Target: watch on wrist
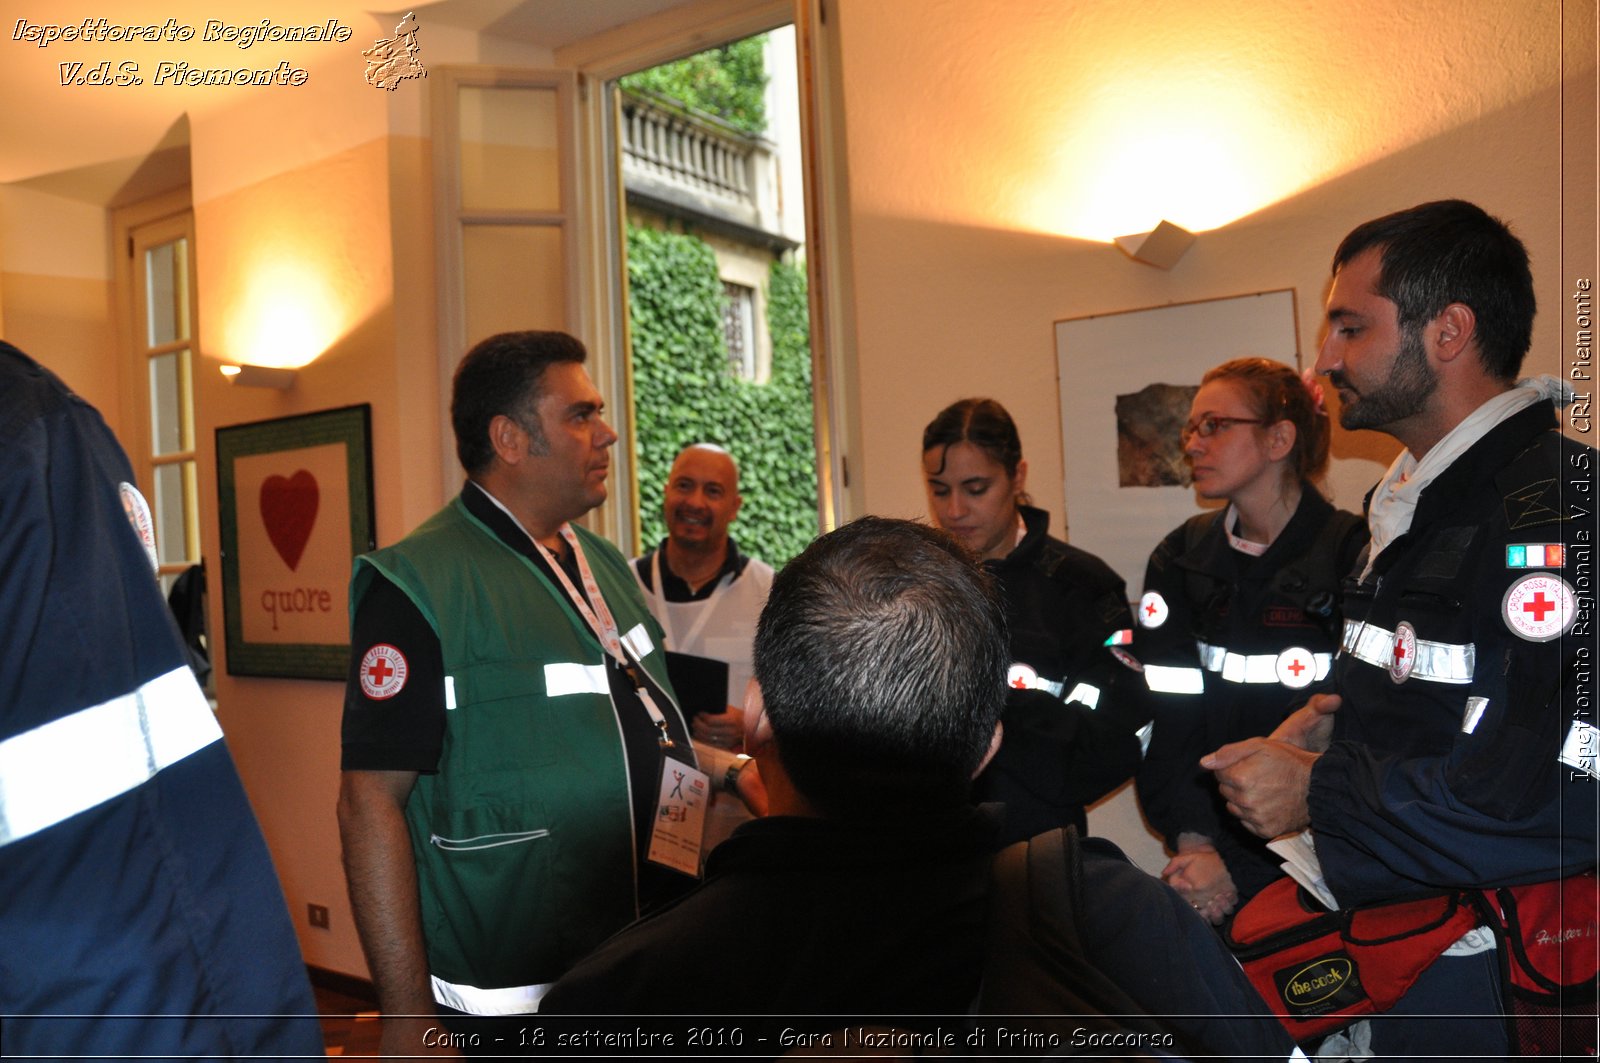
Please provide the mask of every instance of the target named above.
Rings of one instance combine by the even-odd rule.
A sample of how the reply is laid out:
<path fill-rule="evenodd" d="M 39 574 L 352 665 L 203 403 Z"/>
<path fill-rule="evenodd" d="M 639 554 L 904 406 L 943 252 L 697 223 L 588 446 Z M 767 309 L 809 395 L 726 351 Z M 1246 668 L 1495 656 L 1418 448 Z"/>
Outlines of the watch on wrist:
<path fill-rule="evenodd" d="M 751 762 L 752 758 L 746 754 L 738 754 L 728 766 L 723 776 L 722 787 L 725 791 L 735 792 L 737 787 L 737 779 L 742 772 Z"/>

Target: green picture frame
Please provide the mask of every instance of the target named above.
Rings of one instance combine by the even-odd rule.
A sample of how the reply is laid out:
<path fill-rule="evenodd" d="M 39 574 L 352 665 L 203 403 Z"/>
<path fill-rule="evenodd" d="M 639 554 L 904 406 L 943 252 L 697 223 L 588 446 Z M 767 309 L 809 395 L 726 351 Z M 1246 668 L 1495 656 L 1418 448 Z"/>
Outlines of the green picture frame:
<path fill-rule="evenodd" d="M 352 558 L 375 547 L 370 404 L 362 404 L 287 417 L 223 427 L 216 430 L 224 630 L 223 649 L 227 675 L 344 681 L 349 667 L 348 586 Z"/>

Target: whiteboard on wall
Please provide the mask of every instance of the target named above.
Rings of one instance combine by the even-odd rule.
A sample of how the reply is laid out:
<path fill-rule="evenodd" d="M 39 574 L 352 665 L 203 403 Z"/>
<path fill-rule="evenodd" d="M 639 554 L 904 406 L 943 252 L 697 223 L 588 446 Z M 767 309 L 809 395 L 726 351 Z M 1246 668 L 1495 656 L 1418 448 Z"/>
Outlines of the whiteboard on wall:
<path fill-rule="evenodd" d="M 1294 289 L 1280 290 L 1064 320 L 1055 324 L 1067 526 L 1070 542 L 1099 556 L 1126 581 L 1131 596 L 1138 597 L 1148 556 L 1163 536 L 1203 507 L 1191 487 L 1171 480 L 1177 430 L 1187 413 L 1187 399 L 1178 390 L 1195 388 L 1206 370 L 1231 358 L 1262 356 L 1300 368 Z M 1164 439 L 1165 454 L 1157 454 L 1149 440 Z M 1119 457 L 1119 396 L 1122 404 L 1121 453 Z"/>

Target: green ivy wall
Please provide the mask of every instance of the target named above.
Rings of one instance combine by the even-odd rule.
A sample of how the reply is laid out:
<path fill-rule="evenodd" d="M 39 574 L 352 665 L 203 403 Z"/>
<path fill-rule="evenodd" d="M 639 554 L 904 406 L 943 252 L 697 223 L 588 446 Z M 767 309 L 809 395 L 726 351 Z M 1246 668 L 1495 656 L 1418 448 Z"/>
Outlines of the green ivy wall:
<path fill-rule="evenodd" d="M 778 567 L 799 552 L 818 533 L 806 276 L 803 268 L 775 261 L 770 272 L 767 305 L 773 357 L 769 381 L 758 384 L 735 378 L 730 371 L 722 321 L 722 287 L 712 249 L 695 235 L 630 226 L 627 234 L 637 463 L 643 545 L 654 545 L 666 534 L 660 506 L 671 463 L 681 447 L 693 442 L 711 442 L 726 448 L 740 464 L 743 507 L 731 531 L 741 549 Z"/>

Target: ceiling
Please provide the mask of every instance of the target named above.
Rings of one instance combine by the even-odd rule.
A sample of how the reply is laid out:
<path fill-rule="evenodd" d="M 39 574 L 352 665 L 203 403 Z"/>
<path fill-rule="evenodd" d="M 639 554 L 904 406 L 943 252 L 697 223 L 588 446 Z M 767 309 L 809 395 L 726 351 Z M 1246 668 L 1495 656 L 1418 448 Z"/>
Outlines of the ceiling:
<path fill-rule="evenodd" d="M 0 0 L 0 165 L 0 181 L 109 206 L 184 183 L 187 173 L 188 116 L 236 104 L 241 90 L 152 84 L 158 60 L 181 60 L 198 68 L 249 64 L 236 43 L 202 41 L 207 20 L 246 21 L 228 6 L 191 0 L 124 0 L 115 5 L 72 0 L 51 4 Z M 348 67 L 350 47 L 369 46 L 372 25 L 391 26 L 413 10 L 421 27 L 445 25 L 553 50 L 690 1 L 682 0 L 427 0 L 398 8 L 374 8 L 339 0 L 273 0 L 270 18 L 275 25 L 320 25 L 333 18 L 356 31 L 350 43 L 319 52 L 298 45 L 295 57 L 316 76 L 318 59 L 332 56 Z M 184 43 L 54 41 L 41 48 L 36 39 L 16 39 L 24 25 L 80 26 L 85 19 L 102 19 L 114 26 L 193 26 L 197 35 Z M 126 61 L 137 62 L 143 85 L 95 85 L 97 66 L 114 78 Z M 277 61 L 277 52 L 259 62 Z"/>

